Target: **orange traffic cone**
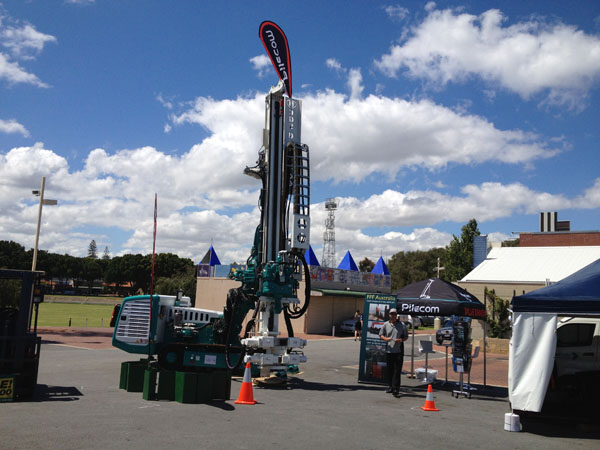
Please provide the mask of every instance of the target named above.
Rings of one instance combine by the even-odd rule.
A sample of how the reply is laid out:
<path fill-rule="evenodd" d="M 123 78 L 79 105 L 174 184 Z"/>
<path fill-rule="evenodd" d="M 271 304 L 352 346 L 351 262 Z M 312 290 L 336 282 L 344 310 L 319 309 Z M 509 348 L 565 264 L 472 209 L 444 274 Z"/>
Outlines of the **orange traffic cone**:
<path fill-rule="evenodd" d="M 253 397 L 253 393 L 251 371 L 251 366 L 250 362 L 246 362 L 244 375 L 238 399 L 233 403 L 238 404 L 244 404 L 253 405 L 257 403 Z"/>
<path fill-rule="evenodd" d="M 422 410 L 427 411 L 438 411 L 440 410 L 435 407 L 435 403 L 433 397 L 433 393 L 432 386 L 430 383 L 428 386 L 428 390 L 426 396 L 426 400 L 424 406 L 421 407 Z"/>

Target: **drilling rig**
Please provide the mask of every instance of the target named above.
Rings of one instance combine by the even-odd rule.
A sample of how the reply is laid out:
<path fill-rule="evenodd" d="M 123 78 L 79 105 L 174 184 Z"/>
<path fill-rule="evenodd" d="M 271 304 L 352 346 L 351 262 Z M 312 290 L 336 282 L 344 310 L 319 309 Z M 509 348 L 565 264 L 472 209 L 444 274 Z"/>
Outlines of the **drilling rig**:
<path fill-rule="evenodd" d="M 260 221 L 255 231 L 252 249 L 245 270 L 235 272 L 232 277 L 242 285 L 229 291 L 223 313 L 192 307 L 190 299 L 184 296 L 144 295 L 125 298 L 113 313 L 114 330 L 113 345 L 128 352 L 148 355 L 150 364 L 157 364 L 160 370 L 183 372 L 219 373 L 226 378 L 244 362 L 251 362 L 263 377 L 306 361 L 303 351 L 306 340 L 294 336 L 290 319 L 299 318 L 306 312 L 310 297 L 310 273 L 303 255 L 309 246 L 310 216 L 309 212 L 310 192 L 309 147 L 301 143 L 301 101 L 291 97 L 291 76 L 287 40 L 279 27 L 271 22 L 262 22 L 259 33 L 280 77 L 279 83 L 271 89 L 265 99 L 265 127 L 256 165 L 245 168 L 244 173 L 262 182 L 259 199 Z M 304 302 L 298 300 L 299 282 L 304 274 L 305 281 Z M 279 318 L 283 314 L 288 336 L 280 337 Z M 253 313 L 242 335 L 242 326 L 251 309 Z"/>

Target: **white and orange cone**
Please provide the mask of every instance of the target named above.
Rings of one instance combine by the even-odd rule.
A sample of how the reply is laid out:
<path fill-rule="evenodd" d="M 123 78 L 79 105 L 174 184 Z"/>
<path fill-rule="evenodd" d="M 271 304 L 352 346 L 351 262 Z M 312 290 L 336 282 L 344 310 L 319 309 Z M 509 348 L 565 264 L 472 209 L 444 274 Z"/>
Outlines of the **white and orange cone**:
<path fill-rule="evenodd" d="M 427 411 L 438 411 L 440 410 L 435 407 L 435 403 L 433 397 L 433 393 L 432 386 L 430 383 L 428 386 L 428 390 L 426 396 L 426 400 L 424 406 L 421 407 L 422 410 Z"/>
<path fill-rule="evenodd" d="M 250 362 L 246 362 L 245 370 L 240 392 L 238 398 L 234 403 L 237 404 L 242 404 L 253 405 L 257 403 L 253 397 L 253 393 L 251 371 L 251 366 Z"/>

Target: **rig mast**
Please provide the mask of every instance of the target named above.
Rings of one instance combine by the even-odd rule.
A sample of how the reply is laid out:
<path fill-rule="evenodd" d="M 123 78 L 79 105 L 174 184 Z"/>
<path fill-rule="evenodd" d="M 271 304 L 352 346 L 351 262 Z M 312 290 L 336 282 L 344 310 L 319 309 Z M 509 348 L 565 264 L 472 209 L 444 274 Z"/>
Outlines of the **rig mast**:
<path fill-rule="evenodd" d="M 334 212 L 337 208 L 337 203 L 335 198 L 329 198 L 325 204 L 325 208 L 328 212 L 325 224 L 324 241 L 322 263 L 324 267 L 336 268 L 335 232 L 335 214 Z"/>

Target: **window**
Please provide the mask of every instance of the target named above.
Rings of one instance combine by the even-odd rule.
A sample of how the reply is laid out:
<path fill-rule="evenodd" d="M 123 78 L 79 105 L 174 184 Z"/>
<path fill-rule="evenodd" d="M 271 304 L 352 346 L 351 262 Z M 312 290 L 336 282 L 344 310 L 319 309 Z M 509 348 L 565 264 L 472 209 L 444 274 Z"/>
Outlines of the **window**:
<path fill-rule="evenodd" d="M 593 337 L 595 328 L 595 324 L 583 324 L 575 323 L 573 324 L 568 324 L 563 326 L 558 329 L 557 338 L 557 347 L 566 347 L 589 346 L 592 344 Z"/>

